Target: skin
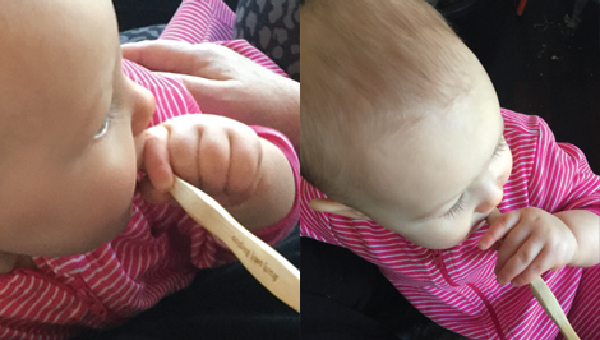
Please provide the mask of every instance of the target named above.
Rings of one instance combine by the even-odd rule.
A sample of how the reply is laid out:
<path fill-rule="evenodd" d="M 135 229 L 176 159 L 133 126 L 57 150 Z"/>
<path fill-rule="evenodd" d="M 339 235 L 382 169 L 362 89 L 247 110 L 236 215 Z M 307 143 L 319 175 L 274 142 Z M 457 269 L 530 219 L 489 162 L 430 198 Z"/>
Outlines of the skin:
<path fill-rule="evenodd" d="M 460 244 L 471 234 L 502 200 L 504 184 L 508 181 L 512 167 L 512 154 L 506 146 L 495 152 L 503 130 L 503 123 L 496 94 L 484 69 L 465 46 L 464 51 L 470 55 L 469 73 L 475 76 L 474 83 L 468 84 L 472 91 L 466 97 L 456 98 L 451 108 L 442 109 L 430 103 L 421 104 L 413 110 L 427 113 L 422 120 L 410 128 L 384 138 L 379 144 L 365 147 L 363 157 L 369 166 L 367 171 L 373 174 L 362 179 L 367 181 L 366 190 L 360 194 L 368 201 L 355 209 L 331 200 L 311 202 L 311 209 L 362 219 L 369 219 L 422 247 L 433 249 L 448 249 Z M 480 241 L 480 248 L 498 250 L 498 260 L 495 270 L 500 284 L 524 285 L 547 270 L 556 270 L 566 265 L 577 266 L 590 266 L 599 262 L 599 237 L 591 239 L 586 235 L 598 235 L 598 216 L 586 211 L 570 211 L 551 214 L 540 209 L 528 207 L 505 214 L 493 222 Z M 464 192 L 463 208 L 452 214 L 447 214 Z"/>
<path fill-rule="evenodd" d="M 113 7 L 109 1 L 95 1 L 83 6 L 67 0 L 40 2 L 30 0 L 6 3 L 1 22 L 5 33 L 7 27 L 22 34 L 4 34 L 0 35 L 2 81 L 0 85 L 0 97 L 11 99 L 0 102 L 2 159 L 0 167 L 0 249 L 5 252 L 34 256 L 58 256 L 75 254 L 92 250 L 122 232 L 129 222 L 131 202 L 136 184 L 137 160 L 143 148 L 142 133 L 155 109 L 152 94 L 126 79 L 121 70 L 118 34 Z M 113 101 L 118 107 L 115 119 L 106 135 L 97 139 L 93 137 L 103 126 Z M 70 25 L 57 25 L 57 17 Z"/>
<path fill-rule="evenodd" d="M 180 79 L 199 104 L 202 111 L 229 117 L 244 123 L 271 127 L 284 133 L 299 151 L 300 127 L 300 84 L 288 78 L 280 76 L 265 68 L 250 61 L 241 55 L 223 46 L 211 44 L 192 45 L 184 42 L 156 40 L 123 45 L 123 56 L 149 69 L 161 72 L 166 76 Z"/>
<path fill-rule="evenodd" d="M 478 75 L 472 91 L 465 97 L 457 99 L 449 109 L 439 108 L 430 103 L 422 103 L 420 107 L 410 108 L 416 112 L 427 112 L 422 119 L 409 128 L 387 136 L 372 146 L 361 148 L 364 152 L 362 156 L 368 166 L 368 171 L 373 174 L 364 178 L 367 190 L 360 194 L 369 201 L 356 209 L 346 208 L 356 214 L 363 214 L 387 229 L 398 233 L 417 245 L 432 249 L 447 249 L 459 244 L 472 232 L 473 226 L 486 217 L 501 201 L 503 194 L 503 185 L 507 182 L 512 166 L 512 157 L 509 149 L 502 150 L 495 158 L 491 159 L 502 135 L 503 123 L 495 93 L 483 69 L 477 64 L 473 64 L 471 71 Z M 451 216 L 443 216 L 466 190 L 464 209 Z"/>
<path fill-rule="evenodd" d="M 278 148 L 259 137 L 245 125 L 222 117 L 198 115 L 175 119 L 151 130 L 146 130 L 155 107 L 153 95 L 127 78 L 121 70 L 121 53 L 114 10 L 109 0 L 96 0 L 81 7 L 76 0 L 24 1 L 6 3 L 0 16 L 0 44 L 0 98 L 11 98 L 0 102 L 0 188 L 0 271 L 7 272 L 18 266 L 33 267 L 32 257 L 73 255 L 91 251 L 123 232 L 129 223 L 131 204 L 137 185 L 149 201 L 163 202 L 171 200 L 169 193 L 175 174 L 213 195 L 223 204 L 229 204 L 233 216 L 252 231 L 280 220 L 289 212 L 294 200 L 294 180 L 288 161 Z M 147 181 L 137 184 L 137 175 L 140 168 L 148 173 Z M 115 116 L 107 126 L 106 120 L 109 113 Z"/>

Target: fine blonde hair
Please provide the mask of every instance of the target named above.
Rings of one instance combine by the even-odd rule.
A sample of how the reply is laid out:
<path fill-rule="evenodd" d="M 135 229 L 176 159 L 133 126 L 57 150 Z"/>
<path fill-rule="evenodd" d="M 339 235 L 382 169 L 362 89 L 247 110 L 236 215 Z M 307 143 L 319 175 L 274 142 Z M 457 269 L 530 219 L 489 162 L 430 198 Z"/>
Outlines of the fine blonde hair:
<path fill-rule="evenodd" d="M 329 196 L 349 205 L 352 196 L 356 198 L 355 192 L 361 192 L 361 178 L 369 175 L 369 164 L 361 157 L 381 137 L 408 127 L 423 115 L 419 107 L 424 103 L 447 107 L 459 96 L 468 94 L 470 88 L 464 84 L 469 75 L 461 69 L 461 65 L 469 60 L 465 52 L 466 48 L 437 11 L 421 0 L 308 0 L 301 10 L 301 64 L 302 74 L 301 97 L 301 140 L 300 155 L 302 176 L 310 183 Z"/>

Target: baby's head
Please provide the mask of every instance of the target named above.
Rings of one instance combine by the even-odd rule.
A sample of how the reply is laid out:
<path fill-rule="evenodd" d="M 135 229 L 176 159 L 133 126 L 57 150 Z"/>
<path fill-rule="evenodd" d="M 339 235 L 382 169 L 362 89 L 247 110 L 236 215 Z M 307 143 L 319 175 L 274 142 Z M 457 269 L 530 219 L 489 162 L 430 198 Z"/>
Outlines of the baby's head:
<path fill-rule="evenodd" d="M 502 200 L 503 188 L 511 172 L 512 158 L 502 136 L 503 122 L 494 88 L 479 61 L 452 31 L 439 14 L 422 0 L 344 1 L 308 0 L 302 11 L 302 45 L 301 146 L 301 170 L 306 180 L 340 204 L 322 210 L 339 211 L 342 205 L 365 215 L 382 226 L 400 234 L 414 243 L 431 249 L 449 248 L 462 242 L 472 230 Z"/>
<path fill-rule="evenodd" d="M 33 0 L 5 1 L 0 16 L 0 144 L 0 251 L 31 256 L 64 256 L 90 251 L 122 232 L 129 222 L 131 202 L 136 184 L 137 162 L 142 144 L 138 137 L 147 126 L 154 109 L 154 100 L 151 94 L 127 79 L 122 71 L 118 31 L 113 5 L 109 0 L 80 1 L 68 0 L 37 1 Z"/>

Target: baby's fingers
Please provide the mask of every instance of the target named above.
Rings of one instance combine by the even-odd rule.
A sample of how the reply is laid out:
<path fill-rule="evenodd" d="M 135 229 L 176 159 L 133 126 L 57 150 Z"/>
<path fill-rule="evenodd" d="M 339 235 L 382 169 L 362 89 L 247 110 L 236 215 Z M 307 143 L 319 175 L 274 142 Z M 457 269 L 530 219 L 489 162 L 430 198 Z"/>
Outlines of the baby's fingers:
<path fill-rule="evenodd" d="M 546 244 L 535 237 L 529 237 L 508 260 L 505 265 L 502 265 L 499 260 L 497 264 L 497 280 L 500 285 L 505 285 L 512 281 L 516 276 L 522 273 L 527 269 L 531 272 L 526 274 L 529 275 L 532 273 L 540 274 L 542 269 L 542 261 L 534 261 L 538 256 Z M 510 254 L 513 251 L 509 251 Z"/>
<path fill-rule="evenodd" d="M 155 189 L 148 177 L 145 177 L 139 184 L 138 182 L 137 188 L 138 192 L 142 195 L 142 197 L 146 202 L 154 204 L 175 203 L 174 199 L 169 192 L 160 192 Z"/>
<path fill-rule="evenodd" d="M 550 259 L 552 256 L 550 249 L 547 247 L 545 247 L 528 267 L 514 278 L 511 283 L 514 287 L 525 285 L 530 283 L 537 277 L 548 270 L 554 270 L 554 268 L 550 268 Z"/>
<path fill-rule="evenodd" d="M 169 133 L 167 129 L 161 126 L 155 126 L 145 131 L 146 135 L 141 165 L 141 169 L 145 172 L 153 189 L 162 194 L 169 192 L 174 182 L 174 175 L 171 168 L 169 160 L 168 143 Z"/>
<path fill-rule="evenodd" d="M 478 244 L 480 249 L 484 250 L 489 248 L 504 237 L 510 231 L 513 226 L 517 224 L 520 218 L 519 210 L 515 211 L 512 211 L 504 214 L 491 221 L 489 229 L 483 234 Z"/>

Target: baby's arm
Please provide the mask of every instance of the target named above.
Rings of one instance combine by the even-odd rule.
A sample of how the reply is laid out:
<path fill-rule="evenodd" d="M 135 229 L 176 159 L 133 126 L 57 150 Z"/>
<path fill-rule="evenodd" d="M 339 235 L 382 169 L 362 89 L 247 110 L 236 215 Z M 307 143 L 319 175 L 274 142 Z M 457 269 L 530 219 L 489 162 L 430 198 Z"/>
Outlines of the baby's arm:
<path fill-rule="evenodd" d="M 569 264 L 569 266 L 585 267 L 595 265 L 600 263 L 600 217 L 593 212 L 582 210 L 573 210 L 554 213 L 554 215 L 564 222 L 569 228 L 573 234 L 578 244 L 576 254 Z"/>
<path fill-rule="evenodd" d="M 592 266 L 600 262 L 600 177 L 592 172 L 582 151 L 570 144 L 557 143 L 548 125 L 538 117 L 531 116 L 519 123 L 515 129 L 521 129 L 524 144 L 529 139 L 534 150 L 533 167 L 530 172 L 522 172 L 527 176 L 529 203 L 527 207 L 507 212 L 490 224 L 490 229 L 481 237 L 480 246 L 485 250 L 497 242 L 498 254 L 496 269 L 498 279 L 502 284 L 512 282 L 514 286 L 528 283 L 535 277 L 548 270 L 557 270 L 566 265 L 573 266 Z"/>
<path fill-rule="evenodd" d="M 293 208 L 297 195 L 296 183 L 299 179 L 299 162 L 291 144 L 282 138 L 282 134 L 275 136 L 273 130 L 256 126 L 251 126 L 261 138 L 264 153 L 261 164 L 261 179 L 254 193 L 239 204 L 228 208 L 231 213 L 242 225 L 251 230 L 273 225 L 285 218 Z"/>
<path fill-rule="evenodd" d="M 573 259 L 569 262 L 569 266 L 591 266 L 600 263 L 600 177 L 592 171 L 583 152 L 574 145 L 566 143 L 557 143 L 553 134 L 546 122 L 538 118 L 537 123 L 539 127 L 536 156 L 537 165 L 530 181 L 530 191 L 536 195 L 537 201 L 531 203 L 553 213 L 557 217 L 571 230 L 577 242 L 577 251 Z"/>

